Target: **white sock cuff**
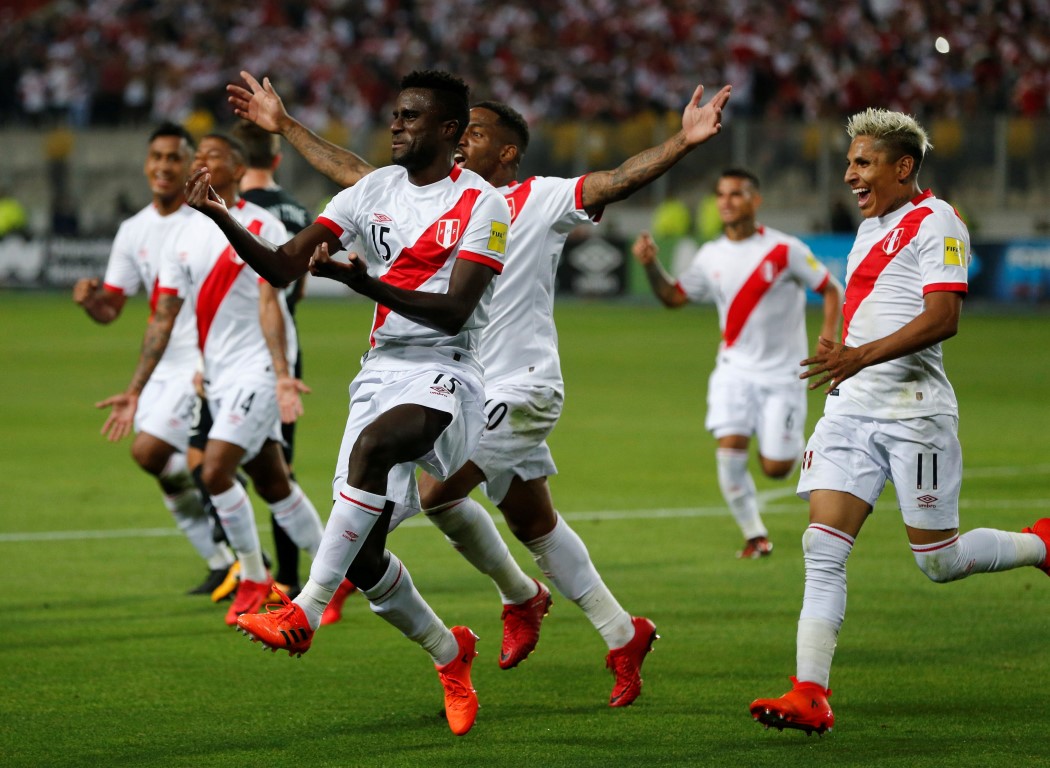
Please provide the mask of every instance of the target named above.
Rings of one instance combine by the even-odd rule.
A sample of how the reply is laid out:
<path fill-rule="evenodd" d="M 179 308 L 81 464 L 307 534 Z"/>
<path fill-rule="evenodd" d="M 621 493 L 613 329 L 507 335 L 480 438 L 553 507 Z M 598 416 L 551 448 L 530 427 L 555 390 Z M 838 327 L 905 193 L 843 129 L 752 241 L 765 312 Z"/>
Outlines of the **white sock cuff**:
<path fill-rule="evenodd" d="M 455 508 L 459 505 L 466 501 L 468 497 L 465 497 L 422 510 L 423 513 L 433 518 Z"/>
<path fill-rule="evenodd" d="M 403 564 L 393 553 L 388 552 L 389 560 L 384 574 L 374 586 L 367 590 L 361 590 L 363 595 L 374 605 L 380 605 L 394 593 L 404 577 L 405 571 Z"/>
<path fill-rule="evenodd" d="M 246 490 L 238 482 L 234 482 L 230 489 L 224 492 L 217 494 L 211 495 L 211 499 L 217 511 L 231 513 L 235 512 L 240 505 L 245 504 L 250 504 Z"/>
<path fill-rule="evenodd" d="M 351 505 L 367 513 L 378 517 L 383 511 L 387 500 L 387 496 L 367 492 L 353 487 L 346 483 L 337 491 L 336 502 Z"/>
<path fill-rule="evenodd" d="M 563 520 L 559 514 L 555 511 L 556 523 L 550 532 L 530 541 L 525 543 L 526 548 L 532 553 L 534 557 L 540 557 L 548 553 L 558 545 L 560 536 L 567 525 Z"/>
<path fill-rule="evenodd" d="M 847 553 L 851 550 L 855 542 L 855 538 L 839 530 L 823 524 L 811 523 L 803 533 L 803 542 L 804 552 L 807 548 L 813 551 L 834 551 L 846 547 Z"/>
<path fill-rule="evenodd" d="M 284 499 L 269 504 L 270 509 L 275 516 L 279 517 L 293 509 L 300 501 L 304 496 L 303 492 L 296 482 L 290 482 L 291 493 Z"/>
<path fill-rule="evenodd" d="M 164 478 L 189 472 L 185 454 L 176 450 L 171 455 L 161 472 L 159 477 Z"/>

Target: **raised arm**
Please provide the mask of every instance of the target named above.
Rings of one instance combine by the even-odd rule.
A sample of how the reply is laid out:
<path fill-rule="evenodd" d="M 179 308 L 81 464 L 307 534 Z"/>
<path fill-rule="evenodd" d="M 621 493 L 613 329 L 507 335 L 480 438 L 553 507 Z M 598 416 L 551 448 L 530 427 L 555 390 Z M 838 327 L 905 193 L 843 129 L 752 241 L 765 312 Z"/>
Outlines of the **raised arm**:
<path fill-rule="evenodd" d="M 129 384 L 123 393 L 109 397 L 95 404 L 99 409 L 112 408 L 100 432 L 113 443 L 132 433 L 139 395 L 152 375 L 168 345 L 175 320 L 184 301 L 174 294 L 161 293 L 153 317 L 147 326 L 138 363 Z"/>
<path fill-rule="evenodd" d="M 107 289 L 103 286 L 98 278 L 84 278 L 77 281 L 73 287 L 72 296 L 74 302 L 83 307 L 88 316 L 100 324 L 109 324 L 119 317 L 126 302 L 126 297 L 124 293 Z"/>
<path fill-rule="evenodd" d="M 592 216 L 608 204 L 624 199 L 663 174 L 696 147 L 720 132 L 722 111 L 730 96 L 732 86 L 726 85 L 705 105 L 700 104 L 705 89 L 699 84 L 683 113 L 681 130 L 658 146 L 647 149 L 631 157 L 614 170 L 594 172 L 585 177 L 582 192 L 583 207 Z"/>
<path fill-rule="evenodd" d="M 350 253 L 350 263 L 344 264 L 331 260 L 328 246 L 322 243 L 316 250 L 310 263 L 311 274 L 342 282 L 356 292 L 369 298 L 397 313 L 420 324 L 449 335 L 458 333 L 474 311 L 486 288 L 497 273 L 491 267 L 462 258 L 456 260 L 451 273 L 447 292 L 443 294 L 409 290 L 392 286 L 368 275 L 365 265 L 358 255 Z"/>
<path fill-rule="evenodd" d="M 643 231 L 638 237 L 632 247 L 632 252 L 635 258 L 643 267 L 651 288 L 658 299 L 666 306 L 670 308 L 678 308 L 688 303 L 688 299 L 677 286 L 675 282 L 663 267 L 658 258 L 658 247 L 649 232 Z"/>
<path fill-rule="evenodd" d="M 334 182 L 344 187 L 352 186 L 375 168 L 356 154 L 323 139 L 290 115 L 268 77 L 264 77 L 261 83 L 247 71 L 241 71 L 241 76 L 248 88 L 235 84 L 227 84 L 228 100 L 232 105 L 236 115 L 249 121 L 272 133 L 280 134 L 318 171 Z"/>
<path fill-rule="evenodd" d="M 821 338 L 815 356 L 802 361 L 801 365 L 811 367 L 800 375 L 801 379 L 814 378 L 808 387 L 813 390 L 827 383 L 826 393 L 842 382 L 865 368 L 912 354 L 952 337 L 957 333 L 963 298 L 961 294 L 947 291 L 936 291 L 925 295 L 924 311 L 893 333 L 885 337 L 854 348 L 836 343 L 827 338 Z"/>
<path fill-rule="evenodd" d="M 283 287 L 306 273 L 315 247 L 323 242 L 336 251 L 341 250 L 342 246 L 337 237 L 326 227 L 315 223 L 308 226 L 285 243 L 278 246 L 252 233 L 230 215 L 223 200 L 210 185 L 210 176 L 206 167 L 191 174 L 186 187 L 187 204 L 210 218 L 222 231 L 239 256 L 271 285 Z"/>

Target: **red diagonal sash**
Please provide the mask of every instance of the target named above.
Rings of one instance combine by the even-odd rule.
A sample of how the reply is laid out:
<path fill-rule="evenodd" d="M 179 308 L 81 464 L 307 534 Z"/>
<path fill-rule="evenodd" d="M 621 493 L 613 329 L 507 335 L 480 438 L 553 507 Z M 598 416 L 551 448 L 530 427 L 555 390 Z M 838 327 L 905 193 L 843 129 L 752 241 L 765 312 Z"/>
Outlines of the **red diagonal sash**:
<path fill-rule="evenodd" d="M 237 255 L 232 245 L 228 245 L 222 252 L 204 281 L 198 296 L 197 309 L 198 343 L 199 347 L 203 352 L 208 333 L 220 306 L 245 264 Z M 257 236 L 261 231 L 263 224 L 261 220 L 253 220 L 246 229 Z"/>
<path fill-rule="evenodd" d="M 728 308 L 723 336 L 726 347 L 732 346 L 742 332 L 744 325 L 761 299 L 773 285 L 778 275 L 788 267 L 788 245 L 780 244 L 775 247 L 763 258 L 738 292 Z"/>

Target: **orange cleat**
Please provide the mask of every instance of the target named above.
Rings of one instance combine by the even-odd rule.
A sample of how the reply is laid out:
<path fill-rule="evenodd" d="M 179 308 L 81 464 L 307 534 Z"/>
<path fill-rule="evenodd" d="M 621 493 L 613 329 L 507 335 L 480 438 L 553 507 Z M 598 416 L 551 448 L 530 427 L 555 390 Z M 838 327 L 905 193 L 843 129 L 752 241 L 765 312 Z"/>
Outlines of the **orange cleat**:
<path fill-rule="evenodd" d="M 750 706 L 750 711 L 754 719 L 767 727 L 773 727 L 780 731 L 786 728 L 803 730 L 809 735 L 815 732 L 819 735 L 832 730 L 834 723 L 834 716 L 827 699 L 832 691 L 812 682 L 800 682 L 792 676 L 793 689 L 777 699 L 757 699 Z"/>
<path fill-rule="evenodd" d="M 239 561 L 234 561 L 227 571 L 225 577 L 222 582 L 211 591 L 211 598 L 212 602 L 220 602 L 230 597 L 233 592 L 237 589 L 239 581 L 240 564 Z"/>
<path fill-rule="evenodd" d="M 500 669 L 510 669 L 516 666 L 530 655 L 538 643 L 540 628 L 543 619 L 548 613 L 553 601 L 548 588 L 534 579 L 538 589 L 537 595 L 523 603 L 504 606 L 501 618 L 503 622 L 503 637 L 499 663 Z"/>
<path fill-rule="evenodd" d="M 736 553 L 737 558 L 742 559 L 757 559 L 771 555 L 773 546 L 766 536 L 760 536 L 748 540 L 742 550 Z"/>
<path fill-rule="evenodd" d="M 231 605 L 225 617 L 226 624 L 230 626 L 236 625 L 238 617 L 242 614 L 253 614 L 259 611 L 269 597 L 272 583 L 268 581 L 258 582 L 242 580 L 238 587 Z"/>
<path fill-rule="evenodd" d="M 611 650 L 606 657 L 606 667 L 614 672 L 615 682 L 609 700 L 610 707 L 622 707 L 630 705 L 640 694 L 643 682 L 640 676 L 640 670 L 646 656 L 651 651 L 653 643 L 658 639 L 655 624 L 646 617 L 633 617 L 632 622 L 635 632 L 631 640 L 624 646 Z"/>
<path fill-rule="evenodd" d="M 455 735 L 464 735 L 471 729 L 475 721 L 479 704 L 472 684 L 470 674 L 472 663 L 477 654 L 476 648 L 477 636 L 467 627 L 457 626 L 450 629 L 456 638 L 459 648 L 456 658 L 447 664 L 436 668 L 444 690 L 445 713 L 450 728 Z"/>
<path fill-rule="evenodd" d="M 1050 518 L 1043 518 L 1036 521 L 1031 527 L 1027 527 L 1022 530 L 1022 533 L 1033 534 L 1039 537 L 1043 542 L 1046 549 L 1046 557 L 1042 563 L 1035 566 L 1050 576 Z"/>
<path fill-rule="evenodd" d="M 246 613 L 238 617 L 237 622 L 238 629 L 251 638 L 253 642 L 257 641 L 273 651 L 287 650 L 290 656 L 298 657 L 310 649 L 314 632 L 310 626 L 306 616 L 301 607 L 294 603 L 282 592 L 277 592 L 282 602 L 278 605 L 267 605 L 267 613 Z"/>
<path fill-rule="evenodd" d="M 323 626 L 336 623 L 341 620 L 343 607 L 347 598 L 356 591 L 355 585 L 348 579 L 344 578 L 334 593 L 332 599 L 326 607 L 322 614 L 320 625 Z"/>

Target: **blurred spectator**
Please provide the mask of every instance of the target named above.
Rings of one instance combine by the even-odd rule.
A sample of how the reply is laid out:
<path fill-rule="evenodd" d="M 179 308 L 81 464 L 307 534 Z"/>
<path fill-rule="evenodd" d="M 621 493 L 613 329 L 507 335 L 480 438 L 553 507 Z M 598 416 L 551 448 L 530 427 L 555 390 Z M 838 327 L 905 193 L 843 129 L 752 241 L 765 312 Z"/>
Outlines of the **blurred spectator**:
<path fill-rule="evenodd" d="M 10 235 L 20 235 L 24 237 L 28 237 L 28 216 L 26 210 L 19 200 L 12 195 L 9 189 L 0 184 L 0 240 Z"/>
<path fill-rule="evenodd" d="M 1050 1 L 945 0 L 941 2 L 792 0 L 776 3 L 747 0 L 697 11 L 685 0 L 582 0 L 578 4 L 545 0 L 417 0 L 413 3 L 269 0 L 230 0 L 221 4 L 195 0 L 65 0 L 60 3 L 25 2 L 0 20 L 4 65 L 18 89 L 17 110 L 0 113 L 0 120 L 38 122 L 49 113 L 77 124 L 141 120 L 146 113 L 182 121 L 196 103 L 227 121 L 223 88 L 242 68 L 274 77 L 305 114 L 317 114 L 317 131 L 333 116 L 354 134 L 384 121 L 401 75 L 414 68 L 437 67 L 462 72 L 478 96 L 508 101 L 530 119 L 621 119 L 646 110 L 679 110 L 678 95 L 696 80 L 735 85 L 730 109 L 744 116 L 810 118 L 844 114 L 874 103 L 929 117 L 970 115 L 979 109 L 1037 116 L 1050 115 Z M 932 44 L 937 35 L 947 38 L 951 49 L 942 55 Z"/>

